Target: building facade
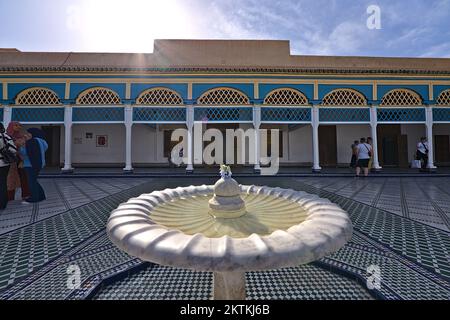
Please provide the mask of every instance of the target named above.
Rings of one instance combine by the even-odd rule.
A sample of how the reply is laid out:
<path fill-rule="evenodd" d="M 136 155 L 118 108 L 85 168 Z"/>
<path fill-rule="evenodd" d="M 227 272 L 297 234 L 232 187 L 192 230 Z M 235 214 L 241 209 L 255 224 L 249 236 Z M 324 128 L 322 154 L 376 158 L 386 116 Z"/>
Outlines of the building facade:
<path fill-rule="evenodd" d="M 315 172 L 324 167 L 348 166 L 351 155 L 350 144 L 361 137 L 374 137 L 374 168 L 392 167 L 407 167 L 414 157 L 417 143 L 422 135 L 429 139 L 428 169 L 450 165 L 450 59 L 414 58 L 330 57 L 290 55 L 289 41 L 205 40 L 155 40 L 154 52 L 150 54 L 21 52 L 14 49 L 0 49 L 0 117 L 5 125 L 12 121 L 19 121 L 27 127 L 40 127 L 45 131 L 50 148 L 47 154 L 48 165 L 61 166 L 65 172 L 83 166 L 123 166 L 124 170 L 131 171 L 133 167 L 167 165 L 170 151 L 174 144 L 170 139 L 172 131 L 178 128 L 186 128 L 188 133 L 186 170 L 192 171 L 195 158 L 193 153 L 194 125 L 201 122 L 205 128 L 279 129 L 280 164 L 286 166 L 310 166 Z M 258 155 L 268 147 L 257 134 L 255 147 Z"/>

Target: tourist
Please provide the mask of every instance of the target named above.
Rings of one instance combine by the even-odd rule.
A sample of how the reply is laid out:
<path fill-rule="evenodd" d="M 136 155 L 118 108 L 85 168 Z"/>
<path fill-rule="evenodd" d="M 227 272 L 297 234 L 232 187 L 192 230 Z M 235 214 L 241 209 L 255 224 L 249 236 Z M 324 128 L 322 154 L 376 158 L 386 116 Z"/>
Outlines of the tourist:
<path fill-rule="evenodd" d="M 372 148 L 367 142 L 366 144 L 366 140 L 364 137 L 360 139 L 360 142 L 357 147 L 358 154 L 357 155 L 356 177 L 359 177 L 361 169 L 362 168 L 364 172 L 364 176 L 368 176 L 368 166 L 372 153 Z"/>
<path fill-rule="evenodd" d="M 373 152 L 371 152 L 371 154 L 368 165 L 368 169 L 370 170 L 372 169 L 373 161 Z M 371 150 L 373 150 L 373 139 L 371 137 L 367 137 L 367 144 L 368 144 L 371 146 Z"/>
<path fill-rule="evenodd" d="M 46 199 L 45 193 L 42 187 L 37 180 L 41 169 L 45 167 L 45 153 L 48 148 L 48 145 L 44 138 L 43 132 L 40 129 L 32 128 L 28 130 L 32 137 L 18 150 L 23 159 L 23 165 L 27 174 L 28 181 L 31 193 L 31 196 L 24 201 L 31 203 L 38 202 Z"/>
<path fill-rule="evenodd" d="M 351 146 L 352 153 L 350 165 L 351 168 L 355 168 L 356 167 L 357 155 L 357 147 L 359 143 L 358 140 L 355 140 L 353 144 Z"/>
<path fill-rule="evenodd" d="M 26 173 L 23 167 L 23 161 L 20 157 L 20 152 L 19 155 L 18 162 L 12 163 L 8 174 L 7 182 L 8 196 L 8 200 L 14 200 L 17 187 L 21 189 L 21 198 L 24 199 L 28 198 L 31 195 L 29 189 Z M 23 127 L 19 122 L 10 122 L 6 131 L 8 135 L 12 138 L 17 149 L 23 146 L 31 137 L 31 136 Z"/>
<path fill-rule="evenodd" d="M 10 137 L 5 133 L 5 129 L 2 123 L 0 123 L 0 211 L 6 208 L 8 200 L 7 187 L 7 178 L 11 163 L 15 161 L 15 156 L 17 152 L 16 148 L 11 137 Z"/>
<path fill-rule="evenodd" d="M 428 162 L 428 154 L 429 150 L 428 149 L 428 145 L 427 138 L 425 137 L 421 137 L 420 141 L 417 144 L 416 156 L 416 160 L 420 160 L 421 162 L 421 169 L 424 170 L 425 170 Z"/>

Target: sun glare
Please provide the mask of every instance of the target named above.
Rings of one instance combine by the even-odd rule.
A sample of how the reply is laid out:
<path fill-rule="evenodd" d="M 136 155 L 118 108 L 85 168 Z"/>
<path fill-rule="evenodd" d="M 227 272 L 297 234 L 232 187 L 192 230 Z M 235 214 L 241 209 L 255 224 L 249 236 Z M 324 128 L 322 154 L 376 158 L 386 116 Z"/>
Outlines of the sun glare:
<path fill-rule="evenodd" d="M 81 17 L 80 21 L 81 25 L 80 30 L 83 35 L 84 46 L 91 51 L 142 52 L 151 52 L 153 48 L 153 40 L 159 38 L 187 38 L 192 37 L 192 31 L 190 27 L 188 10 L 176 1 L 172 0 L 153 1 L 139 0 L 97 0 L 81 2 L 80 7 Z"/>

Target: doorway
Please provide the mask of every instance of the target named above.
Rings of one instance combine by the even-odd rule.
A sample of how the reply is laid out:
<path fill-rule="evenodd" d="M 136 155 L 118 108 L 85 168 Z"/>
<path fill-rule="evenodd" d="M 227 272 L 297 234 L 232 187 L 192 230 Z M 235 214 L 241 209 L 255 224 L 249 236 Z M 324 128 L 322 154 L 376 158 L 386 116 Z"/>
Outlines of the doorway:
<path fill-rule="evenodd" d="M 407 168 L 409 164 L 408 161 L 408 150 L 407 135 L 401 134 L 401 125 L 391 124 L 385 125 L 381 124 L 377 126 L 378 144 L 379 160 L 381 166 L 390 167 L 398 167 Z"/>
<path fill-rule="evenodd" d="M 337 148 L 336 129 L 336 125 L 320 125 L 318 129 L 319 137 L 319 153 L 320 165 L 326 167 L 337 167 Z"/>
<path fill-rule="evenodd" d="M 450 165 L 450 142 L 449 135 L 435 135 L 434 138 L 435 161 L 435 163 L 439 166 L 446 166 Z"/>
<path fill-rule="evenodd" d="M 61 130 L 60 126 L 42 126 L 41 129 L 44 133 L 48 145 L 48 149 L 45 155 L 46 166 L 53 167 L 58 167 L 61 165 L 60 160 L 60 138 Z"/>

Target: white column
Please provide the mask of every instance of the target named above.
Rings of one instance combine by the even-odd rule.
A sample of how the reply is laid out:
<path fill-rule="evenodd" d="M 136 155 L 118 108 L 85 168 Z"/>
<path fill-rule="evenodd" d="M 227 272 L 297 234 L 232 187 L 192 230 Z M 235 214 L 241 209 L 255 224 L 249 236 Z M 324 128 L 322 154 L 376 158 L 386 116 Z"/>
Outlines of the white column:
<path fill-rule="evenodd" d="M 12 117 L 12 108 L 8 106 L 5 105 L 3 109 L 3 124 L 6 131 L 6 129 L 11 121 Z"/>
<path fill-rule="evenodd" d="M 320 172 L 321 168 L 319 164 L 319 137 L 318 133 L 319 123 L 319 113 L 318 106 L 313 105 L 312 108 L 311 121 L 312 119 L 312 125 L 313 153 L 313 164 L 312 171 L 315 172 Z"/>
<path fill-rule="evenodd" d="M 72 110 L 73 112 L 72 106 L 66 105 L 64 108 L 64 121 L 65 135 L 64 166 L 62 169 L 62 172 L 67 173 L 69 173 L 73 172 L 72 161 L 71 163 L 72 147 Z"/>
<path fill-rule="evenodd" d="M 187 163 L 186 172 L 188 173 L 192 173 L 194 169 L 193 166 L 193 137 L 194 115 L 194 110 L 193 106 L 187 106 L 186 109 L 186 124 L 188 132 L 187 141 Z"/>
<path fill-rule="evenodd" d="M 433 110 L 432 106 L 429 106 L 425 108 L 426 112 L 426 133 L 428 144 L 428 158 L 427 169 L 431 171 L 433 171 L 437 168 L 434 164 L 433 137 L 433 130 L 432 132 L 433 124 Z"/>
<path fill-rule="evenodd" d="M 259 173 L 261 169 L 260 166 L 260 135 L 261 113 L 261 107 L 259 106 L 254 106 L 253 109 L 253 122 L 255 138 L 254 155 L 255 162 L 254 163 L 254 171 L 255 173 Z"/>
<path fill-rule="evenodd" d="M 373 105 L 370 109 L 370 117 L 371 135 L 373 143 L 372 146 L 373 157 L 373 161 L 372 165 L 374 170 L 378 171 L 382 169 L 380 165 L 379 164 L 378 152 L 377 131 L 377 106 Z"/>
<path fill-rule="evenodd" d="M 132 137 L 133 115 L 133 110 L 131 106 L 132 105 L 126 105 L 124 109 L 124 121 L 126 133 L 125 136 L 126 140 L 125 145 L 125 168 L 123 169 L 125 173 L 130 173 L 133 171 L 132 162 Z"/>

